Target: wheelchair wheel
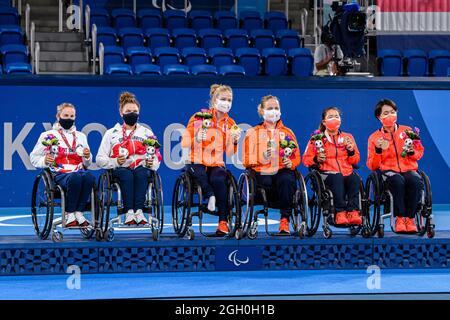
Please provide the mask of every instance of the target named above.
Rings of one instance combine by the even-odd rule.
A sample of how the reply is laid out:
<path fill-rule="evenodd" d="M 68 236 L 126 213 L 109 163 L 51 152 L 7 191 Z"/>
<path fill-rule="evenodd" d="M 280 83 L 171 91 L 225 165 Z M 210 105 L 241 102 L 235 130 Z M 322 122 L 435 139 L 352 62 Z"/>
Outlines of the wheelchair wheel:
<path fill-rule="evenodd" d="M 306 235 L 309 215 L 308 198 L 305 181 L 302 175 L 297 171 L 295 171 L 296 181 L 296 192 L 295 196 L 294 205 L 295 206 L 294 211 L 298 214 L 291 220 L 294 229 L 299 237 L 302 238 Z"/>
<path fill-rule="evenodd" d="M 98 208 L 98 216 L 97 229 L 101 230 L 101 234 L 104 236 L 108 230 L 108 226 L 110 218 L 110 212 L 112 204 L 112 183 L 110 174 L 107 172 L 103 172 L 99 178 L 98 185 L 99 195 L 98 199 L 99 203 Z"/>
<path fill-rule="evenodd" d="M 241 206 L 241 221 L 243 236 L 246 236 L 253 220 L 253 213 L 255 190 L 255 182 L 248 172 L 240 174 L 238 185 L 238 189 Z"/>
<path fill-rule="evenodd" d="M 415 216 L 416 224 L 418 231 L 419 235 L 422 236 L 426 234 L 429 238 L 433 238 L 435 234 L 434 226 L 430 224 L 430 219 L 429 219 L 432 214 L 432 197 L 431 184 L 429 178 L 423 171 L 418 171 L 421 177 L 424 185 L 423 196 L 419 209 Z"/>
<path fill-rule="evenodd" d="M 379 228 L 382 226 L 379 225 L 381 214 L 381 187 L 379 181 L 378 175 L 376 172 L 372 172 L 369 176 L 366 181 L 365 188 L 365 197 L 366 199 L 364 207 L 365 222 L 365 226 L 370 232 L 371 236 L 375 235 L 378 231 L 380 237 Z"/>
<path fill-rule="evenodd" d="M 54 191 L 52 188 L 52 178 L 50 173 L 46 171 L 42 171 L 36 178 L 33 185 L 32 196 L 32 202 L 31 206 L 32 212 L 32 220 L 36 234 L 41 240 L 46 240 L 49 236 L 52 226 L 54 211 Z"/>
<path fill-rule="evenodd" d="M 230 236 L 232 237 L 234 236 L 238 240 L 242 239 L 241 210 L 241 203 L 239 195 L 239 191 L 237 185 L 236 180 L 232 174 L 228 171 L 228 208 L 229 212 L 228 221 L 229 230 L 231 230 Z"/>
<path fill-rule="evenodd" d="M 187 173 L 184 173 L 178 177 L 175 183 L 172 200 L 172 216 L 173 226 L 175 231 L 180 237 L 184 237 L 187 231 L 187 219 L 189 218 L 191 209 L 191 200 L 192 184 L 190 179 Z"/>
<path fill-rule="evenodd" d="M 93 238 L 94 235 L 99 223 L 99 219 L 98 221 L 100 215 L 99 210 L 99 204 L 97 187 L 95 185 L 91 193 L 90 205 L 91 217 L 92 217 L 91 221 L 91 225 L 86 228 L 80 228 L 80 232 L 83 238 L 85 239 L 89 239 Z"/>
<path fill-rule="evenodd" d="M 308 200 L 307 205 L 309 209 L 306 218 L 306 225 L 307 231 L 306 236 L 310 237 L 314 236 L 318 229 L 323 208 L 323 199 L 324 187 L 322 184 L 322 180 L 317 172 L 313 171 L 308 174 L 305 178 L 305 182 L 307 197 Z"/>
<path fill-rule="evenodd" d="M 162 184 L 161 177 L 157 172 L 153 171 L 152 176 L 153 174 L 151 186 L 148 191 L 149 193 L 148 198 L 149 202 L 148 205 L 150 209 L 151 207 L 151 212 L 152 218 L 157 219 L 158 223 L 152 230 L 157 230 L 158 233 L 161 234 L 163 229 L 164 209 L 163 199 Z M 152 237 L 155 238 L 154 234 Z"/>

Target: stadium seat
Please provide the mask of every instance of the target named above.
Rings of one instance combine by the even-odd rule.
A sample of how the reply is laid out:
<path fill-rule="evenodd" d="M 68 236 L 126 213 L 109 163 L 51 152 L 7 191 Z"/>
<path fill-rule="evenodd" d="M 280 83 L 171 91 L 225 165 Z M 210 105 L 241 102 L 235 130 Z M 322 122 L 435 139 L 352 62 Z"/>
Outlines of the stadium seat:
<path fill-rule="evenodd" d="M 228 29 L 234 29 L 238 28 L 238 24 L 237 19 L 234 12 L 230 11 L 217 11 L 214 16 L 215 24 L 216 28 L 222 31 L 222 32 Z"/>
<path fill-rule="evenodd" d="M 114 46 L 105 46 L 104 49 L 104 72 L 106 72 L 107 67 L 112 64 L 125 64 L 125 57 L 124 53 L 123 48 Z"/>
<path fill-rule="evenodd" d="M 305 77 L 313 75 L 314 63 L 314 58 L 310 49 L 306 48 L 295 48 L 288 51 L 288 55 L 290 62 L 291 72 L 294 76 Z"/>
<path fill-rule="evenodd" d="M 433 50 L 429 52 L 428 56 L 430 63 L 430 72 L 432 76 L 445 77 L 448 69 L 450 66 L 450 52 L 446 50 Z"/>
<path fill-rule="evenodd" d="M 97 51 L 98 53 L 98 49 L 99 43 L 103 43 L 104 46 L 116 46 L 117 44 L 117 37 L 115 29 L 114 29 L 110 27 L 98 27 L 97 30 Z"/>
<path fill-rule="evenodd" d="M 205 50 L 202 48 L 192 47 L 188 47 L 190 48 L 186 48 L 182 49 L 182 55 L 183 63 L 188 66 L 193 67 L 191 66 L 205 64 L 207 63 L 207 56 Z"/>
<path fill-rule="evenodd" d="M 288 70 L 287 65 L 287 58 L 286 54 L 284 50 L 279 48 L 267 48 L 262 50 L 262 55 L 264 67 L 264 73 L 269 76 L 277 76 L 286 75 Z"/>
<path fill-rule="evenodd" d="M 259 29 L 255 30 L 250 31 L 250 38 L 252 45 L 252 47 L 256 48 L 261 51 L 266 48 L 273 48 L 274 46 L 274 37 L 272 31 L 264 29 Z"/>
<path fill-rule="evenodd" d="M 129 48 L 131 47 L 138 46 L 144 46 L 144 37 L 141 29 L 139 28 L 123 28 L 121 29 L 120 29 L 118 34 L 119 36 L 120 42 L 125 51 Z"/>
<path fill-rule="evenodd" d="M 140 46 L 135 46 L 137 47 L 129 47 L 126 51 L 126 55 L 128 63 L 128 65 L 129 63 L 134 71 L 137 65 L 146 64 L 151 64 L 152 62 L 152 56 L 149 48 Z"/>
<path fill-rule="evenodd" d="M 218 29 L 202 29 L 198 32 L 198 36 L 200 41 L 200 47 L 205 48 L 203 49 L 207 50 L 211 48 L 222 47 L 223 45 L 223 39 L 221 31 Z"/>
<path fill-rule="evenodd" d="M 7 26 L 0 26 L 0 48 L 2 45 L 11 44 L 23 44 L 24 42 L 24 36 L 22 31 L 20 27 L 16 25 L 9 25 Z"/>
<path fill-rule="evenodd" d="M 142 9 L 138 11 L 138 25 L 142 30 L 146 30 L 152 28 L 160 28 L 162 25 L 162 16 L 160 10 L 156 9 Z"/>
<path fill-rule="evenodd" d="M 184 11 L 178 10 L 167 10 L 164 12 L 165 26 L 171 33 L 174 29 L 181 28 L 186 28 L 187 26 L 187 19 L 186 15 Z"/>
<path fill-rule="evenodd" d="M 11 0 L 0 0 L 0 7 L 11 7 Z"/>
<path fill-rule="evenodd" d="M 183 28 L 178 28 L 173 30 L 172 35 L 174 43 L 174 46 L 179 49 L 182 49 L 188 47 L 196 47 L 197 45 L 197 40 L 195 32 L 193 29 Z"/>
<path fill-rule="evenodd" d="M 160 47 L 155 49 L 154 48 L 153 54 L 155 58 L 158 65 L 163 66 L 171 64 L 179 64 L 180 62 L 180 57 L 178 51 L 178 49 L 170 47 Z"/>
<path fill-rule="evenodd" d="M 130 66 L 126 64 L 110 64 L 105 68 L 105 72 L 103 72 L 107 75 L 131 75 L 133 74 Z"/>
<path fill-rule="evenodd" d="M 102 27 L 110 27 L 111 23 L 110 16 L 108 12 L 105 8 L 91 8 L 90 15 L 90 21 L 91 25 L 96 24 L 97 28 Z"/>
<path fill-rule="evenodd" d="M 271 12 L 266 12 L 264 15 L 264 20 L 265 28 L 270 30 L 274 33 L 275 33 L 280 30 L 287 29 L 288 29 L 288 22 L 286 16 L 284 12 L 279 12 L 273 11 Z"/>
<path fill-rule="evenodd" d="M 294 30 L 287 29 L 285 30 L 280 30 L 276 32 L 276 36 L 275 36 L 277 47 L 278 47 L 287 51 L 291 49 L 298 48 L 302 47 L 301 46 L 301 38 L 298 32 Z"/>
<path fill-rule="evenodd" d="M 191 67 L 191 74 L 194 75 L 204 75 L 215 76 L 218 74 L 217 69 L 215 66 L 209 65 L 203 64 L 205 65 L 196 65 Z"/>
<path fill-rule="evenodd" d="M 230 65 L 234 64 L 234 58 L 232 50 L 228 48 L 224 48 L 218 47 L 220 48 L 211 48 L 208 53 L 208 54 L 210 58 L 210 63 L 216 67 L 218 68 L 221 66 L 226 65 Z"/>
<path fill-rule="evenodd" d="M 134 69 L 134 74 L 139 75 L 161 75 L 161 73 L 160 66 L 151 64 L 139 64 L 141 65 L 136 65 L 136 67 Z"/>
<path fill-rule="evenodd" d="M 170 47 L 171 42 L 170 41 L 170 35 L 168 29 L 162 28 L 153 28 L 146 30 L 146 31 L 145 35 L 147 39 L 148 45 L 152 50 L 159 47 Z"/>
<path fill-rule="evenodd" d="M 424 51 L 416 49 L 408 49 L 403 52 L 403 58 L 405 69 L 405 73 L 407 76 L 422 77 L 427 75 L 428 61 L 426 53 Z"/>
<path fill-rule="evenodd" d="M 402 56 L 399 50 L 394 50 L 386 49 L 384 50 L 379 50 L 377 55 L 378 67 L 379 72 L 381 76 L 400 76 L 402 71 Z"/>
<path fill-rule="evenodd" d="M 210 12 L 203 10 L 192 10 L 188 15 L 190 27 L 196 31 L 197 32 L 202 29 L 212 28 L 212 17 Z"/>
<path fill-rule="evenodd" d="M 19 16 L 16 8 L 10 7 L 0 7 L 0 25 L 19 25 Z"/>
<path fill-rule="evenodd" d="M 16 63 L 11 63 L 7 64 L 4 68 L 5 74 L 32 74 L 32 69 L 31 64 L 22 62 L 18 62 Z"/>
<path fill-rule="evenodd" d="M 229 30 L 225 30 L 224 34 L 226 45 L 226 47 L 232 49 L 234 53 L 238 48 L 244 48 L 249 46 L 249 42 L 248 35 L 246 31 L 242 29 L 227 29 Z"/>
<path fill-rule="evenodd" d="M 246 75 L 245 70 L 242 66 L 234 65 L 228 65 L 224 66 L 221 66 L 219 69 L 219 74 L 223 76 L 244 76 Z"/>
<path fill-rule="evenodd" d="M 259 12 L 257 11 L 249 10 L 245 10 L 240 13 L 240 26 L 241 28 L 246 30 L 249 32 L 252 30 L 258 29 L 262 29 L 263 27 L 263 21 Z"/>
<path fill-rule="evenodd" d="M 261 74 L 261 56 L 259 51 L 255 48 L 241 48 L 236 51 L 237 64 L 238 64 L 244 68 L 247 76 L 255 76 Z"/>
<path fill-rule="evenodd" d="M 177 64 L 168 64 L 170 65 L 165 65 L 163 68 L 163 74 L 166 75 L 190 75 L 190 71 L 188 66 Z"/>
<path fill-rule="evenodd" d="M 450 77 L 450 68 L 448 68 L 447 71 L 447 77 Z"/>
<path fill-rule="evenodd" d="M 29 62 L 28 49 L 25 45 L 11 44 L 9 45 L 5 45 L 0 48 L 0 50 L 2 57 L 2 61 L 4 66 L 9 64 L 12 63 L 27 63 Z"/>
<path fill-rule="evenodd" d="M 113 9 L 111 13 L 111 15 L 113 19 L 113 24 L 117 31 L 123 28 L 129 28 L 136 27 L 136 21 L 135 16 L 133 10 L 129 9 Z"/>

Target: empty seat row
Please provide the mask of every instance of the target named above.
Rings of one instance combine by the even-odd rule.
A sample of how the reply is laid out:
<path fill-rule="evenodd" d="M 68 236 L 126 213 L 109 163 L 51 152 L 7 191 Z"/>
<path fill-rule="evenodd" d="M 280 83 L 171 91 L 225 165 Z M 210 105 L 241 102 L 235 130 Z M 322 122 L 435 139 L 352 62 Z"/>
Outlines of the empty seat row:
<path fill-rule="evenodd" d="M 3 68 L 4 73 L 8 74 L 17 73 L 31 73 L 31 66 L 29 63 L 29 57 L 28 48 L 24 45 L 11 44 L 7 45 L 0 46 L 1 61 Z"/>
<path fill-rule="evenodd" d="M 447 71 L 450 66 L 450 52 L 446 50 L 432 50 L 427 55 L 424 51 L 417 49 L 412 49 L 404 50 L 403 53 L 398 50 L 384 49 L 386 50 L 379 50 L 377 55 L 378 65 L 378 71 L 381 76 L 414 76 L 418 77 L 425 76 L 447 76 Z"/>
<path fill-rule="evenodd" d="M 13 7 L 1 6 L 0 7 L 0 25 L 19 25 L 19 15 L 17 9 Z"/>
<path fill-rule="evenodd" d="M 0 25 L 0 47 L 4 45 L 11 44 L 24 44 L 24 33 L 19 25 Z"/>
<path fill-rule="evenodd" d="M 139 27 L 145 30 L 149 28 L 165 27 L 170 30 L 189 27 L 197 31 L 202 29 L 215 27 L 223 31 L 227 29 L 242 28 L 249 31 L 255 29 L 265 28 L 275 32 L 279 30 L 288 28 L 288 22 L 283 12 L 266 12 L 263 18 L 258 11 L 245 11 L 241 12 L 239 22 L 233 11 L 219 11 L 215 13 L 213 18 L 210 12 L 202 10 L 192 10 L 187 14 L 182 10 L 167 10 L 163 13 L 157 9 L 145 9 L 139 10 L 136 17 L 132 10 L 128 9 L 115 9 L 111 11 L 111 15 L 105 8 L 92 8 L 90 12 L 90 18 L 91 24 L 95 24 L 102 27 L 111 26 L 117 29 L 128 27 Z"/>

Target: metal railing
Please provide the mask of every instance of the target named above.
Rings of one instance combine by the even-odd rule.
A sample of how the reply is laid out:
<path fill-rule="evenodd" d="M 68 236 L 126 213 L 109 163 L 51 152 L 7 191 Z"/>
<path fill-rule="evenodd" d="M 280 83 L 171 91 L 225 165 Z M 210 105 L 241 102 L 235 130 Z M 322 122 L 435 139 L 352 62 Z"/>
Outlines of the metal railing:
<path fill-rule="evenodd" d="M 63 1 L 61 0 L 59 0 L 59 11 L 58 9 L 59 14 L 59 18 L 58 31 L 61 32 L 63 31 Z"/>
<path fill-rule="evenodd" d="M 306 8 L 302 8 L 300 14 L 301 26 L 301 30 L 302 38 L 304 39 L 307 34 L 308 18 L 308 11 Z"/>
<path fill-rule="evenodd" d="M 89 5 L 86 5 L 85 12 L 85 39 L 88 40 L 89 40 L 90 36 L 90 16 L 91 10 Z"/>
<path fill-rule="evenodd" d="M 102 75 L 104 74 L 104 48 L 103 43 L 100 43 L 99 46 L 99 74 Z"/>
<path fill-rule="evenodd" d="M 35 53 L 34 57 L 35 59 L 34 65 L 35 63 L 35 74 L 39 74 L 40 72 L 40 46 L 39 42 L 36 42 L 35 47 Z"/>
<path fill-rule="evenodd" d="M 35 70 L 35 30 L 35 26 L 34 22 L 31 22 L 31 26 L 29 42 L 30 51 L 31 57 L 32 71 L 34 74 Z"/>
<path fill-rule="evenodd" d="M 28 40 L 30 37 L 30 18 L 31 8 L 29 4 L 27 2 L 25 10 L 25 33 Z"/>
<path fill-rule="evenodd" d="M 92 29 L 92 34 L 91 39 L 92 39 L 91 43 L 92 61 L 92 74 L 96 74 L 96 70 L 97 54 L 97 28 L 95 24 L 93 24 Z"/>

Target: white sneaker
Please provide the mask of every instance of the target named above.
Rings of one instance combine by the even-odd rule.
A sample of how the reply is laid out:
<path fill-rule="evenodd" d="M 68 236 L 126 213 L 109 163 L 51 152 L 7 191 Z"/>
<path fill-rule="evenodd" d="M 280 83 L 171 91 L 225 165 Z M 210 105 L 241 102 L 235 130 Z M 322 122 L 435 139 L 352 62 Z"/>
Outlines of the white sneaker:
<path fill-rule="evenodd" d="M 142 210 L 140 209 L 136 211 L 136 220 L 138 224 L 143 225 L 147 224 L 148 222 L 148 221 L 145 216 Z"/>
<path fill-rule="evenodd" d="M 80 226 L 84 227 L 90 224 L 89 222 L 84 216 L 82 212 L 75 212 L 75 216 L 77 221 Z"/>
<path fill-rule="evenodd" d="M 208 201 L 207 209 L 212 212 L 215 211 L 216 207 L 216 200 L 215 196 L 211 196 Z"/>
<path fill-rule="evenodd" d="M 65 226 L 68 227 L 74 227 L 78 226 L 78 222 L 76 218 L 75 213 L 71 212 L 73 213 L 66 213 L 66 221 Z"/>
<path fill-rule="evenodd" d="M 126 214 L 125 226 L 126 225 L 134 225 L 138 222 L 136 222 L 136 217 L 134 211 L 130 209 Z"/>

